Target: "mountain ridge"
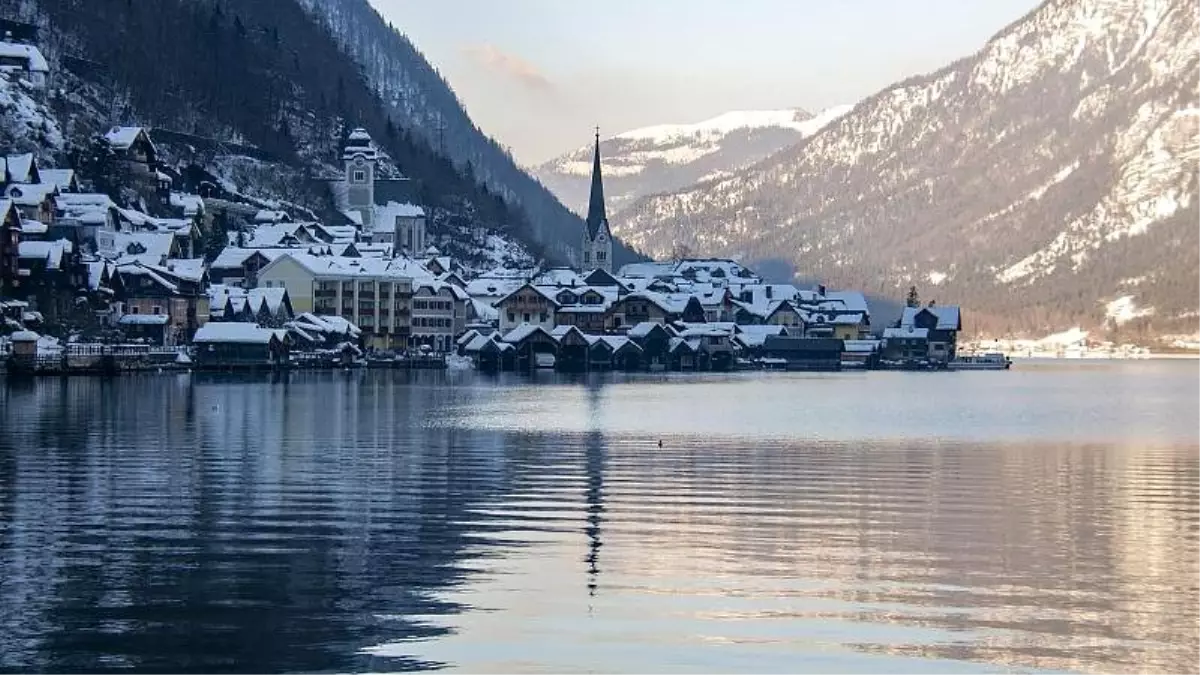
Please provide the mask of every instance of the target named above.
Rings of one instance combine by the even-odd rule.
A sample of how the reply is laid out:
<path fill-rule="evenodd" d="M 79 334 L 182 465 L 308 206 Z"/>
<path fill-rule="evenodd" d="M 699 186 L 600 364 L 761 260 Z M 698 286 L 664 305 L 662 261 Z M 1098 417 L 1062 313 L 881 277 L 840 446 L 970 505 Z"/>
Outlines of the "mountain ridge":
<path fill-rule="evenodd" d="M 852 107 L 835 105 L 814 115 L 800 108 L 730 111 L 693 123 L 651 125 L 622 132 L 601 140 L 601 153 L 604 159 L 604 172 L 611 213 L 615 215 L 625 206 L 640 197 L 679 188 L 705 178 L 727 174 L 758 161 L 813 134 Z M 533 173 L 563 202 L 579 213 L 586 207 L 587 185 L 590 176 L 592 144 L 585 144 L 533 168 Z"/>
<path fill-rule="evenodd" d="M 760 257 L 784 255 L 804 273 L 898 297 L 912 284 L 934 289 L 940 300 L 962 302 L 973 310 L 980 330 L 1001 333 L 1053 332 L 1076 324 L 1116 332 L 1195 331 L 1196 271 L 1195 113 L 1196 28 L 1182 2 L 1140 3 L 1127 0 L 1049 1 L 999 32 L 978 51 L 936 71 L 906 79 L 867 98 L 820 132 L 740 172 L 640 200 L 614 219 L 614 230 L 651 254 L 664 255 L 680 245 L 700 253 Z M 1137 319 L 1108 311 L 1108 304 L 1120 300 L 1145 310 Z M 1150 251 L 1165 246 L 1172 250 L 1164 272 Z"/>

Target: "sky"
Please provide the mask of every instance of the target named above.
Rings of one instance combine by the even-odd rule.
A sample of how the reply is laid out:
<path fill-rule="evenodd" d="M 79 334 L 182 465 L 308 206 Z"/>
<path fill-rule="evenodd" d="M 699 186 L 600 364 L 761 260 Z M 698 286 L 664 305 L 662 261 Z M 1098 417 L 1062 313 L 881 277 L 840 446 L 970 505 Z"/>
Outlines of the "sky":
<path fill-rule="evenodd" d="M 529 167 L 589 142 L 597 124 L 605 137 L 651 124 L 696 122 L 730 110 L 800 108 L 812 111 L 857 101 L 909 76 L 930 72 L 978 50 L 990 37 L 1037 6 L 1035 0 L 592 0 L 369 0 L 389 21 L 409 37 L 452 86 L 478 126 L 512 150 L 519 162 Z"/>

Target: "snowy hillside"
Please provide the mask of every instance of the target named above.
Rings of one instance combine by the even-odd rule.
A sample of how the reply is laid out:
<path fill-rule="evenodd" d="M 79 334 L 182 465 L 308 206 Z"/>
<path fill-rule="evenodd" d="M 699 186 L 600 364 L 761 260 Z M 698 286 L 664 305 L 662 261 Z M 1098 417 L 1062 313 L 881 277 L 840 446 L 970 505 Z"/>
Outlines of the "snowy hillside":
<path fill-rule="evenodd" d="M 823 111 L 815 116 L 798 109 L 728 112 L 710 119 L 688 124 L 662 124 L 627 131 L 601 141 L 601 150 L 604 161 L 605 186 L 610 212 L 614 213 L 641 196 L 678 189 L 703 179 L 726 175 L 760 160 L 813 134 L 849 110 L 851 106 L 840 106 Z M 585 209 L 590 175 L 592 146 L 588 143 L 535 169 L 535 175 L 566 204 L 579 212 Z"/>
<path fill-rule="evenodd" d="M 742 255 L 750 259 L 783 258 L 803 274 L 897 298 L 913 283 L 924 297 L 966 305 L 971 331 L 1041 335 L 1075 326 L 1131 334 L 1195 333 L 1200 310 L 1198 297 L 1200 114 L 1195 75 L 1200 69 L 1200 36 L 1193 3 L 1185 0 L 1053 0 L 1003 30 L 975 54 L 934 73 L 906 80 L 874 95 L 812 137 L 744 171 L 638 201 L 613 220 L 614 230 L 651 254 L 663 255 L 679 244 L 701 253 Z"/>

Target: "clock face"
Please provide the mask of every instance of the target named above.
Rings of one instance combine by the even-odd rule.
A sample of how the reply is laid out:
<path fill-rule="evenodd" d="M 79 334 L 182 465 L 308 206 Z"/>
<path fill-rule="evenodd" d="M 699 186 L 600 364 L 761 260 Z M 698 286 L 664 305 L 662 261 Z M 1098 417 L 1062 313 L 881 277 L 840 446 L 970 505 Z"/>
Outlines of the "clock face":
<path fill-rule="evenodd" d="M 597 240 L 602 243 L 606 240 L 606 236 L 602 233 L 600 235 L 599 233 Z"/>
<path fill-rule="evenodd" d="M 355 159 L 355 164 L 360 167 L 364 165 L 365 161 L 363 157 L 360 156 Z"/>

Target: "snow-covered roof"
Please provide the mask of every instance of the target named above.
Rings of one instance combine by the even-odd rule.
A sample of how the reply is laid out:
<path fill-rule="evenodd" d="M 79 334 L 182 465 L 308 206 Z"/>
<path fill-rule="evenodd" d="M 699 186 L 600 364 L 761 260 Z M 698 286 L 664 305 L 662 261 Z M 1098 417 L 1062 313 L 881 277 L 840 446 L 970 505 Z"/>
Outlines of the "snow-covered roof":
<path fill-rule="evenodd" d="M 362 213 L 358 211 L 347 209 L 341 211 L 342 215 L 352 222 L 361 227 L 363 224 Z"/>
<path fill-rule="evenodd" d="M 226 246 L 211 263 L 210 268 L 229 269 L 239 268 L 251 257 L 256 254 L 261 255 L 269 262 L 285 254 L 296 253 L 297 249 L 279 248 L 241 248 L 233 246 Z"/>
<path fill-rule="evenodd" d="M 118 149 L 128 149 L 144 131 L 144 127 L 125 127 L 117 126 L 109 130 L 104 137 L 111 147 Z"/>
<path fill-rule="evenodd" d="M 75 173 L 73 169 L 43 169 L 39 168 L 39 173 L 43 183 L 54 184 L 62 191 L 70 189 L 75 179 Z"/>
<path fill-rule="evenodd" d="M 353 158 L 357 155 L 361 155 L 367 159 L 372 160 L 377 157 L 378 152 L 368 132 L 362 128 L 357 128 L 351 132 L 347 138 L 347 144 L 344 150 L 343 157 L 344 160 Z"/>
<path fill-rule="evenodd" d="M 16 43 L 5 41 L 0 41 L 0 58 L 10 58 L 27 60 L 29 71 L 46 73 L 50 71 L 48 63 L 41 51 L 34 45 Z"/>
<path fill-rule="evenodd" d="M 845 309 L 865 313 L 869 313 L 869 308 L 864 294 L 859 291 L 844 290 L 842 291 L 827 291 L 824 296 L 827 299 L 840 301 Z"/>
<path fill-rule="evenodd" d="M 550 289 L 543 288 L 527 283 L 523 283 L 500 299 L 491 304 L 497 307 L 516 294 L 520 291 L 526 288 L 530 288 L 549 301 L 552 305 L 556 307 L 560 304 L 554 296 Z"/>
<path fill-rule="evenodd" d="M 390 201 L 385 204 L 376 206 L 375 217 L 375 230 L 394 231 L 395 219 L 400 217 L 409 218 L 425 217 L 425 212 L 422 207 L 409 203 L 401 203 Z"/>
<path fill-rule="evenodd" d="M 125 314 L 118 322 L 123 325 L 164 325 L 168 322 L 169 318 L 166 314 Z"/>
<path fill-rule="evenodd" d="M 855 353 L 870 353 L 876 351 L 880 345 L 880 341 L 876 340 L 844 340 L 844 351 Z"/>
<path fill-rule="evenodd" d="M 575 271 L 569 268 L 564 267 L 548 268 L 532 280 L 533 285 L 544 286 L 567 287 L 585 286 L 586 284 L 581 276 Z"/>
<path fill-rule="evenodd" d="M 270 210 L 262 209 L 255 214 L 253 220 L 257 223 L 281 223 L 289 220 L 290 216 L 286 212 L 277 210 Z"/>
<path fill-rule="evenodd" d="M 910 327 L 889 327 L 884 329 L 883 334 L 883 339 L 928 339 L 928 329 L 922 328 Z"/>
<path fill-rule="evenodd" d="M 18 254 L 21 259 L 34 260 L 45 260 L 47 269 L 60 269 L 63 256 L 73 251 L 72 241 L 62 239 L 54 242 L 40 241 L 20 241 L 18 245 Z"/>
<path fill-rule="evenodd" d="M 639 338 L 646 337 L 656 327 L 663 328 L 662 324 L 646 321 L 637 324 L 628 330 L 627 335 L 632 338 Z"/>
<path fill-rule="evenodd" d="M 101 255 L 118 261 L 135 260 L 151 265 L 163 265 L 174 250 L 175 240 L 173 234 L 156 232 L 129 232 L 103 231 L 96 236 Z"/>
<path fill-rule="evenodd" d="M 191 217 L 204 212 L 204 206 L 203 199 L 198 195 L 185 193 L 171 192 L 169 198 L 171 206 L 182 209 L 185 216 Z"/>
<path fill-rule="evenodd" d="M 937 317 L 936 330 L 959 330 L 961 323 L 961 315 L 959 306 L 948 305 L 940 306 L 935 306 L 925 307 L 908 307 L 904 308 L 901 320 L 901 326 L 915 326 L 915 318 L 921 311 L 928 311 Z"/>
<path fill-rule="evenodd" d="M 17 204 L 23 206 L 38 206 L 54 195 L 59 188 L 53 184 L 41 183 L 37 184 L 11 184 L 6 191 L 7 197 Z"/>
<path fill-rule="evenodd" d="M 30 219 L 25 219 L 21 221 L 21 230 L 22 234 L 38 236 L 48 233 L 48 225 L 39 221 Z"/>
<path fill-rule="evenodd" d="M 5 167 L 11 180 L 17 183 L 29 183 L 32 179 L 32 174 L 35 163 L 35 156 L 31 153 L 16 155 L 9 155 L 4 158 Z"/>
<path fill-rule="evenodd" d="M 295 318 L 295 322 L 302 326 L 306 330 L 319 333 L 335 333 L 340 335 L 347 334 L 353 337 L 359 336 L 362 332 L 355 324 L 339 316 L 325 315 L 318 315 L 311 313 L 302 313 Z"/>
<path fill-rule="evenodd" d="M 238 322 L 209 322 L 199 328 L 193 338 L 193 343 L 227 343 L 250 344 L 269 344 L 276 336 L 273 330 L 261 328 L 254 324 Z"/>
<path fill-rule="evenodd" d="M 3 198 L 0 201 L 0 227 L 8 218 L 9 214 L 13 211 L 14 205 L 11 199 Z"/>
<path fill-rule="evenodd" d="M 553 337 L 543 328 L 537 324 L 522 323 L 503 336 L 502 341 L 510 344 L 520 342 L 526 339 L 535 333 L 540 332 L 547 335 L 549 337 Z"/>

